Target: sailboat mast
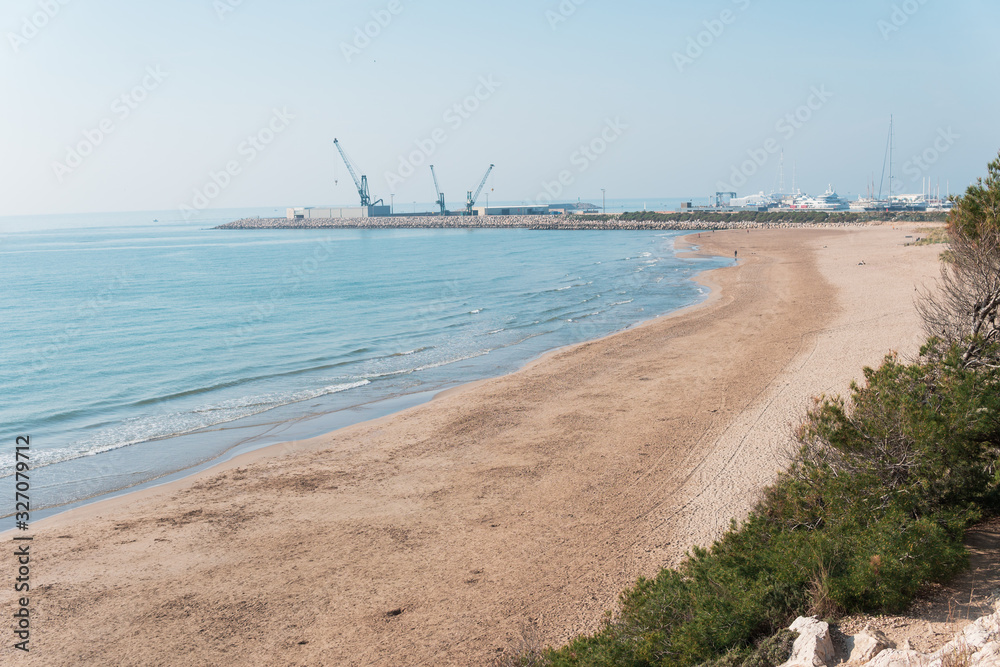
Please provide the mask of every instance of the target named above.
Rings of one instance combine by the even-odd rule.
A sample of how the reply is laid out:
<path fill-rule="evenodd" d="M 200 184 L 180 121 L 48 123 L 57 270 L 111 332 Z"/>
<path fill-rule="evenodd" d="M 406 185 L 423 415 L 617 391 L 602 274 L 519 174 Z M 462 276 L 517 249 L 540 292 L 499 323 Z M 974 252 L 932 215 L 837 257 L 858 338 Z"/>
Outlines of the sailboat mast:
<path fill-rule="evenodd" d="M 891 205 L 893 193 L 893 178 L 892 174 L 893 162 L 893 117 L 891 114 L 890 119 L 889 148 L 889 186 L 888 197 L 890 205 Z"/>

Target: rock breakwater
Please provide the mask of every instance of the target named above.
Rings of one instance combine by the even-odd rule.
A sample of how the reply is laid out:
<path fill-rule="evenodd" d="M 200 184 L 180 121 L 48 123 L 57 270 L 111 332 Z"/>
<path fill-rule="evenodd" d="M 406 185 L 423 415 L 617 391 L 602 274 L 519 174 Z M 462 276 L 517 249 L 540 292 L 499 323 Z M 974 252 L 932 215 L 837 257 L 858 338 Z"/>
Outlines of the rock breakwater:
<path fill-rule="evenodd" d="M 765 229 L 863 227 L 889 224 L 884 222 L 814 223 L 777 222 L 773 223 L 733 220 L 722 222 L 693 219 L 682 221 L 643 221 L 627 220 L 612 216 L 591 218 L 579 216 L 491 216 L 475 217 L 453 216 L 420 216 L 416 217 L 386 217 L 292 220 L 281 218 L 246 218 L 215 227 L 221 230 L 246 229 L 522 229 L 545 230 L 663 230 L 704 231 L 734 229 Z"/>

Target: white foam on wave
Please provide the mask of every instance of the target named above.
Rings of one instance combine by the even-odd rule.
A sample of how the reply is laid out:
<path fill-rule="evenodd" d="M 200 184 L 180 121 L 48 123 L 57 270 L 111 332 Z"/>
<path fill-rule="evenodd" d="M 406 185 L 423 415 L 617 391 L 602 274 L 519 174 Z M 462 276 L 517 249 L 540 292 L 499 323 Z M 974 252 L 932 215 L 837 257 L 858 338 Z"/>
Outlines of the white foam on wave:
<path fill-rule="evenodd" d="M 97 455 L 138 444 L 180 436 L 268 411 L 286 405 L 346 391 L 371 384 L 370 380 L 362 379 L 358 381 L 328 385 L 317 389 L 281 394 L 267 394 L 223 401 L 217 404 L 203 406 L 192 410 L 129 418 L 116 425 L 98 432 L 88 438 L 62 448 L 33 451 L 33 467 L 40 467 L 75 459 Z M 0 458 L 0 478 L 14 473 L 14 455 L 2 454 Z"/>
<path fill-rule="evenodd" d="M 390 355 L 390 357 L 394 357 L 411 356 L 427 350 L 432 349 L 430 346 L 422 347 Z"/>
<path fill-rule="evenodd" d="M 440 362 L 429 364 L 415 368 L 411 372 L 417 372 L 432 369 L 451 364 L 484 356 L 490 353 L 490 350 L 482 350 L 478 352 L 468 355 L 446 360 Z"/>
<path fill-rule="evenodd" d="M 361 377 L 369 381 L 406 375 L 425 370 L 436 368 L 454 363 L 479 357 L 490 353 L 492 350 L 481 350 L 472 354 L 447 359 L 411 368 L 406 368 L 393 371 L 366 374 Z"/>

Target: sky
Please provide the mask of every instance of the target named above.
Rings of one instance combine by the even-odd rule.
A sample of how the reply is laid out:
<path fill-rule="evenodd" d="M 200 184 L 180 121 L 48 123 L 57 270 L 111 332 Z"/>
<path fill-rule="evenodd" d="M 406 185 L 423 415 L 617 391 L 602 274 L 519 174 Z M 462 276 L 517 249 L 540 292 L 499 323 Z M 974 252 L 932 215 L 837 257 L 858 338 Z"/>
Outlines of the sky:
<path fill-rule="evenodd" d="M 124 3 L 107 0 L 5 0 L 0 21 L 0 216 L 166 210 L 198 215 L 211 208 L 357 205 L 357 191 L 332 142 L 336 137 L 369 180 L 372 196 L 398 204 L 435 199 L 429 164 L 434 164 L 449 206 L 458 208 L 494 163 L 487 189 L 492 201 L 600 200 L 603 188 L 608 198 L 705 197 L 718 190 L 748 194 L 779 189 L 783 153 L 785 187 L 819 195 L 829 185 L 852 199 L 881 181 L 891 115 L 894 119 L 894 190 L 920 193 L 925 181 L 959 192 L 981 175 L 1000 148 L 998 69 L 1000 5 L 992 0 L 911 0 L 650 2 L 593 0 L 429 1 L 180 0 Z"/>

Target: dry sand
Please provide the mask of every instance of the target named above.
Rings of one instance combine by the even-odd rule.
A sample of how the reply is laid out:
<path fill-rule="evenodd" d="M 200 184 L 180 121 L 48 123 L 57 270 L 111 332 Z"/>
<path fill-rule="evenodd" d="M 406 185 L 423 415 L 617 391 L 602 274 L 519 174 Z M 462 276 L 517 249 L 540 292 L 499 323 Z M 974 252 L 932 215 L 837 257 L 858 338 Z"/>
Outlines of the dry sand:
<path fill-rule="evenodd" d="M 32 579 L 32 652 L 15 656 L 9 634 L 0 649 L 3 664 L 86 665 L 481 665 L 528 633 L 549 644 L 597 627 L 625 585 L 680 558 L 692 544 L 708 544 L 735 517 L 743 516 L 792 450 L 789 432 L 816 393 L 846 391 L 849 381 L 892 349 L 914 353 L 922 337 L 913 304 L 914 288 L 936 276 L 939 247 L 903 247 L 911 230 L 877 228 L 720 232 L 688 237 L 707 251 L 729 256 L 738 248 L 741 264 L 706 276 L 715 289 L 708 303 L 607 338 L 558 351 L 516 373 L 470 386 L 391 417 L 250 455 L 181 482 L 93 505 L 35 524 Z M 13 592 L 4 583 L 0 609 L 14 609 Z"/>

